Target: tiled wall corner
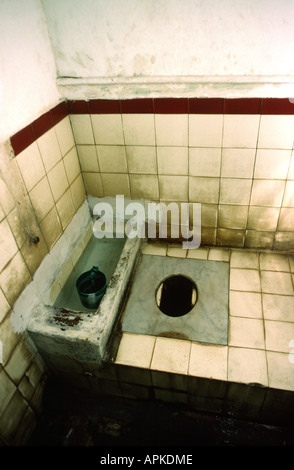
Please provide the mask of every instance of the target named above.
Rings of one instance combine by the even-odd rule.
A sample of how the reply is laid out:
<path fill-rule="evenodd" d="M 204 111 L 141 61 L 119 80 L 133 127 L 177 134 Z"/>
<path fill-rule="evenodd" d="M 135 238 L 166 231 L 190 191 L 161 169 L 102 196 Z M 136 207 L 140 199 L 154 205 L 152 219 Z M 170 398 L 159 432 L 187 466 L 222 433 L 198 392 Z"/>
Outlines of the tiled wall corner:
<path fill-rule="evenodd" d="M 77 151 L 67 110 L 64 101 L 10 138 L 10 141 L 1 146 L 0 215 L 1 262 L 0 267 L 0 301 L 1 305 L 0 324 L 1 357 L 0 366 L 0 400 L 1 404 L 0 417 L 0 437 L 5 445 L 21 445 L 30 437 L 30 433 L 35 425 L 41 408 L 42 399 L 44 366 L 34 349 L 30 348 L 24 334 L 15 333 L 12 327 L 11 314 L 14 305 L 23 290 L 31 281 L 41 262 L 61 236 L 76 212 L 82 204 L 86 196 Z"/>
<path fill-rule="evenodd" d="M 293 200 L 294 162 L 293 143 L 294 105 L 287 99 L 213 99 L 181 98 L 175 99 L 149 99 L 71 101 L 67 103 L 87 193 L 96 196 L 113 196 L 120 194 L 134 198 L 143 198 L 164 202 L 198 202 L 202 204 L 202 243 L 209 245 L 286 250 L 293 250 Z"/>
<path fill-rule="evenodd" d="M 46 132 L 28 147 L 16 156 L 16 160 L 20 173 L 23 178 L 26 192 L 41 229 L 48 252 L 62 234 L 76 211 L 84 200 L 85 196 L 80 179 L 80 166 L 70 123 L 68 116 L 65 116 L 60 122 Z"/>
<path fill-rule="evenodd" d="M 293 190 L 294 186 L 294 154 L 293 150 L 294 106 L 288 99 L 166 99 L 155 99 L 71 101 L 60 103 L 10 138 L 10 142 L 1 146 L 0 213 L 0 239 L 1 243 L 0 280 L 0 339 L 3 345 L 3 357 L 0 366 L 0 420 L 3 424 L 0 433 L 3 444 L 18 443 L 38 411 L 42 389 L 41 378 L 43 370 L 34 353 L 27 352 L 23 337 L 13 332 L 10 317 L 13 306 L 23 289 L 32 279 L 42 260 L 59 239 L 88 194 L 99 197 L 120 194 L 137 199 L 142 198 L 165 202 L 200 202 L 202 206 L 202 244 L 281 250 L 293 250 L 294 214 Z M 274 282 L 264 273 L 262 283 Z M 273 370 L 276 359 L 274 355 L 270 363 Z M 140 389 L 136 393 L 146 393 Z M 127 386 L 124 393 L 129 394 Z"/>

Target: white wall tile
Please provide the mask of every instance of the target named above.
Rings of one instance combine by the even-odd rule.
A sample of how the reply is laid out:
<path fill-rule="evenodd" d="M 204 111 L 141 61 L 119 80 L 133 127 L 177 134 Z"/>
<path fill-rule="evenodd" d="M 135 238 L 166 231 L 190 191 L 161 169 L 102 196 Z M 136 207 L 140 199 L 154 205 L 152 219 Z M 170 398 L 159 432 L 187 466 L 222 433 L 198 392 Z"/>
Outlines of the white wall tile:
<path fill-rule="evenodd" d="M 96 150 L 96 146 L 94 145 L 77 145 L 77 150 L 82 171 L 94 172 L 98 172 L 99 170 L 97 155 Z"/>
<path fill-rule="evenodd" d="M 220 204 L 219 207 L 218 222 L 218 226 L 223 228 L 240 229 L 245 229 L 247 225 L 248 208 L 247 206 L 233 205 L 228 205 Z"/>
<path fill-rule="evenodd" d="M 199 177 L 195 177 L 191 176 L 189 179 L 189 201 L 193 202 L 206 203 L 218 203 L 219 195 L 219 178 Z"/>
<path fill-rule="evenodd" d="M 70 115 L 70 119 L 72 126 L 74 137 L 76 144 L 94 144 L 94 139 L 91 119 L 89 114 L 82 115 L 74 114 L 75 115 Z"/>
<path fill-rule="evenodd" d="M 6 298 L 12 306 L 24 288 L 30 281 L 31 277 L 27 267 L 19 250 L 16 254 L 3 270 L 0 275 L 0 286 Z"/>
<path fill-rule="evenodd" d="M 265 231 L 247 230 L 246 229 L 245 240 L 245 246 L 246 248 L 257 249 L 273 249 L 273 245 L 275 236 L 274 232 Z"/>
<path fill-rule="evenodd" d="M 1 289 L 0 290 L 0 323 L 1 323 L 6 315 L 10 309 L 10 307 Z"/>
<path fill-rule="evenodd" d="M 282 181 L 276 180 L 254 180 L 253 182 L 251 200 L 251 205 L 260 206 L 276 207 L 280 207 L 282 200 L 284 192 L 285 182 L 281 180 Z"/>
<path fill-rule="evenodd" d="M 217 231 L 216 235 L 217 237 L 216 241 L 217 245 L 226 247 L 230 247 L 232 246 L 237 247 L 241 247 L 240 248 L 244 246 L 244 242 L 245 232 L 246 231 L 239 229 L 218 228 Z"/>
<path fill-rule="evenodd" d="M 283 202 L 283 207 L 288 207 L 293 208 L 294 206 L 294 181 L 287 181 L 286 184 Z"/>
<path fill-rule="evenodd" d="M 211 115 L 205 114 L 197 115 L 189 115 L 189 146 L 198 147 L 221 147 L 222 143 L 223 121 L 223 115 Z"/>
<path fill-rule="evenodd" d="M 17 162 L 25 184 L 28 192 L 40 181 L 45 174 L 45 170 L 43 162 L 40 153 L 39 149 L 36 142 L 34 142 L 19 154 L 16 158 Z"/>
<path fill-rule="evenodd" d="M 293 231 L 294 223 L 294 208 L 282 208 L 281 210 L 280 217 L 278 225 L 278 230 L 281 231 Z"/>
<path fill-rule="evenodd" d="M 128 166 L 128 170 L 130 173 L 147 174 L 157 174 L 156 146 L 126 146 L 126 153 Z"/>
<path fill-rule="evenodd" d="M 129 174 L 130 183 L 131 195 L 134 199 L 139 198 L 143 198 L 150 199 L 154 201 L 158 201 L 159 197 L 158 179 L 157 175 L 149 175 Z"/>
<path fill-rule="evenodd" d="M 255 159 L 256 150 L 254 149 L 223 148 L 222 153 L 221 177 L 242 178 L 252 178 Z"/>
<path fill-rule="evenodd" d="M 60 161 L 48 174 L 48 178 L 54 199 L 56 202 L 62 196 L 68 187 L 68 181 L 63 161 Z"/>
<path fill-rule="evenodd" d="M 52 193 L 47 177 L 44 177 L 31 191 L 29 195 L 34 210 L 38 221 L 41 222 L 51 209 L 54 205 L 54 201 Z"/>
<path fill-rule="evenodd" d="M 65 156 L 63 160 L 64 165 L 69 184 L 70 185 L 77 177 L 80 174 L 81 170 L 76 147 L 73 147 Z"/>
<path fill-rule="evenodd" d="M 118 194 L 126 196 L 124 197 L 131 197 L 129 179 L 129 175 L 120 173 L 121 174 L 111 173 L 101 173 L 102 188 L 105 196 L 115 196 Z M 100 191 L 99 187 L 97 187 L 97 190 Z M 101 176 L 96 174 L 96 180 L 97 176 Z"/>
<path fill-rule="evenodd" d="M 293 180 L 294 180 L 294 151 L 292 151 L 291 161 L 290 164 L 288 176 L 288 179 Z"/>
<path fill-rule="evenodd" d="M 37 144 L 40 151 L 44 166 L 47 173 L 62 157 L 59 145 L 54 127 L 47 132 L 39 138 L 37 140 Z"/>
<path fill-rule="evenodd" d="M 188 201 L 188 176 L 173 176 L 159 175 L 159 192 L 161 200 L 172 201 L 184 201 L 182 202 Z"/>
<path fill-rule="evenodd" d="M 157 154 L 158 174 L 173 175 L 188 175 L 188 147 L 157 147 Z"/>
<path fill-rule="evenodd" d="M 63 157 L 75 144 L 75 143 L 69 117 L 67 116 L 55 126 L 55 130 L 59 144 L 62 155 Z"/>
<path fill-rule="evenodd" d="M 259 134 L 258 143 L 258 148 L 281 149 L 292 149 L 294 140 L 294 116 L 274 115 L 262 115 L 261 117 Z"/>
<path fill-rule="evenodd" d="M 56 205 L 51 210 L 45 217 L 40 224 L 41 229 L 49 251 L 56 242 L 62 233 L 62 228 L 60 220 L 57 212 Z"/>
<path fill-rule="evenodd" d="M 291 155 L 291 151 L 287 150 L 257 149 L 254 178 L 267 179 L 286 179 L 287 177 Z"/>
<path fill-rule="evenodd" d="M 247 179 L 231 179 L 223 178 L 220 182 L 220 204 L 229 204 L 248 205 L 250 200 L 251 184 L 252 186 L 251 180 Z"/>
<path fill-rule="evenodd" d="M 0 373 L 0 416 L 3 413 L 10 400 L 17 389 L 15 385 L 11 380 L 4 370 L 1 370 Z"/>
<path fill-rule="evenodd" d="M 263 230 L 275 231 L 277 227 L 278 220 L 280 212 L 280 208 L 276 207 L 265 207 L 249 206 L 248 217 L 248 223 L 247 228 L 250 229 L 265 231 Z"/>
<path fill-rule="evenodd" d="M 155 137 L 154 118 L 154 114 L 123 114 L 122 116 L 124 136 L 126 145 L 155 145 Z"/>
<path fill-rule="evenodd" d="M 217 204 L 201 204 L 201 225 L 207 227 L 217 227 L 218 208 Z M 190 216 L 192 219 L 193 215 L 192 210 L 192 205 L 190 208 Z"/>
<path fill-rule="evenodd" d="M 5 266 L 13 257 L 17 253 L 18 249 L 17 245 L 9 225 L 5 218 L 0 224 L 0 244 L 1 248 L 0 267 L 0 272 Z"/>
<path fill-rule="evenodd" d="M 112 114 L 108 114 L 104 115 L 91 115 L 95 141 L 96 144 L 107 145 L 124 145 L 124 139 L 123 132 L 121 115 Z"/>
<path fill-rule="evenodd" d="M 221 148 L 189 148 L 189 175 L 194 176 L 199 176 L 220 177 Z"/>
<path fill-rule="evenodd" d="M 101 175 L 98 173 L 83 172 L 83 177 L 85 188 L 87 194 L 92 196 L 103 197 L 104 193 L 102 184 Z"/>
<path fill-rule="evenodd" d="M 257 140 L 259 125 L 260 115 L 224 115 L 223 147 L 255 148 L 256 148 L 257 144 Z"/>
<path fill-rule="evenodd" d="M 98 161 L 101 172 L 114 173 L 127 173 L 127 164 L 125 148 L 124 146 L 111 146 L 113 145 L 105 146 L 100 145 L 96 146 L 98 157 Z"/>
<path fill-rule="evenodd" d="M 184 114 L 176 115 L 170 115 L 166 114 L 160 115 L 156 114 L 155 117 L 156 145 L 161 146 L 188 146 L 188 116 Z"/>

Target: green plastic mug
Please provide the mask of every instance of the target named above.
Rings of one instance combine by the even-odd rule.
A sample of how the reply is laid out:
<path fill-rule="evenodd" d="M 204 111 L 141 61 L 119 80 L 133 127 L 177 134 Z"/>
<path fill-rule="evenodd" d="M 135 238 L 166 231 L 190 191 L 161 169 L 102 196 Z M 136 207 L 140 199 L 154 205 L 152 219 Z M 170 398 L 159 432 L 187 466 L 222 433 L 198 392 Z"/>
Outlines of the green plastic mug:
<path fill-rule="evenodd" d="M 93 266 L 93 268 L 79 276 L 76 282 L 76 287 L 81 301 L 84 306 L 89 309 L 96 309 L 98 306 L 106 290 L 107 286 L 106 278 L 103 272 L 100 271 L 97 266 Z"/>

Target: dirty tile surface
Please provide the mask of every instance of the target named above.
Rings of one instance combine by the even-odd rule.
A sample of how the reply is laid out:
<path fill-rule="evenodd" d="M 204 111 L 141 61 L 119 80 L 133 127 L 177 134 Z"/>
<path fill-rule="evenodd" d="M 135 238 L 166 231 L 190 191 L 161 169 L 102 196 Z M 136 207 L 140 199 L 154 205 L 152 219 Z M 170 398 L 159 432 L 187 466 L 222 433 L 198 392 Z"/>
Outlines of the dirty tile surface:
<path fill-rule="evenodd" d="M 209 260 L 183 259 L 178 257 L 178 251 L 175 257 L 171 256 L 172 250 L 167 250 L 167 257 L 143 255 L 141 263 L 137 270 L 122 322 L 122 331 L 160 336 L 173 336 L 178 338 L 217 344 L 227 344 L 229 282 L 229 266 L 227 262 L 213 261 Z M 191 279 L 196 283 L 198 299 L 192 310 L 185 315 L 176 317 L 168 316 L 159 309 L 156 303 L 156 292 L 161 282 L 173 274 L 182 274 Z"/>
<path fill-rule="evenodd" d="M 173 384 L 173 399 L 181 403 L 185 401 L 183 394 L 185 377 L 195 380 L 199 378 L 265 387 L 282 390 L 286 393 L 294 391 L 294 278 L 293 274 L 294 268 L 293 256 L 279 253 L 251 250 L 226 249 L 203 247 L 193 250 L 187 250 L 181 254 L 180 248 L 164 244 L 155 244 L 149 243 L 143 249 L 142 272 L 137 272 L 138 287 L 130 297 L 122 320 L 123 334 L 116 361 L 120 364 L 124 363 L 122 352 L 131 337 L 130 329 L 138 342 L 148 337 L 152 345 L 148 355 L 144 357 L 150 371 L 152 379 L 156 386 L 162 387 L 166 381 Z M 190 336 L 195 328 L 188 320 L 188 315 L 174 318 L 163 315 L 168 323 L 160 322 L 160 312 L 155 302 L 155 292 L 160 280 L 170 273 L 183 273 L 196 281 L 200 301 L 201 291 L 200 273 L 206 270 L 209 274 L 206 280 L 209 286 L 206 296 L 212 300 L 205 314 L 209 319 L 206 334 L 201 323 L 201 335 L 195 338 Z M 228 323 L 226 329 L 227 338 L 215 336 L 215 318 L 220 316 L 218 301 L 218 289 L 221 284 L 228 301 L 225 306 Z M 209 270 L 209 263 L 220 271 Z M 217 273 L 214 284 L 211 277 L 213 272 Z M 138 365 L 143 358 L 138 355 L 136 359 Z M 152 313 L 157 319 L 151 324 Z"/>

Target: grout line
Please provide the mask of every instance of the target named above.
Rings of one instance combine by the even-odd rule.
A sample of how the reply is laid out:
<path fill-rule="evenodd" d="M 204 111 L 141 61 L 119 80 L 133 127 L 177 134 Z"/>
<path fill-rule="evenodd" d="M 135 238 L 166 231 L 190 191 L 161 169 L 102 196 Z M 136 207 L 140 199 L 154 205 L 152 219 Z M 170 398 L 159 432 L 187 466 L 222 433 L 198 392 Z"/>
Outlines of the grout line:
<path fill-rule="evenodd" d="M 105 197 L 105 192 L 103 182 L 103 180 L 101 176 L 101 171 L 100 167 L 99 158 L 98 145 L 99 145 L 96 141 L 92 117 L 93 113 L 92 115 L 89 111 L 89 115 L 92 133 L 93 139 L 93 144 L 95 148 L 95 153 L 98 167 L 98 173 L 100 176 L 101 185 L 102 189 L 103 196 Z M 83 175 L 83 181 L 85 189 L 86 194 L 87 194 L 85 180 Z M 89 172 L 83 172 L 82 175 L 85 173 L 91 173 Z M 92 172 L 96 174 L 97 172 Z"/>
<path fill-rule="evenodd" d="M 190 342 L 189 354 L 188 355 L 187 370 L 186 375 L 188 377 L 190 376 L 189 372 L 190 368 L 191 355 L 192 347 L 192 341 L 188 341 Z"/>
<path fill-rule="evenodd" d="M 226 363 L 227 361 L 226 374 L 226 380 L 228 383 L 229 379 L 229 361 L 230 349 L 231 347 L 229 345 L 229 321 L 228 324 L 228 336 L 227 353 L 227 359 Z"/>
<path fill-rule="evenodd" d="M 262 290 L 261 275 L 262 270 L 261 269 L 261 263 L 260 254 L 258 254 L 258 258 L 259 272 L 260 280 L 261 292 L 260 290 L 261 298 L 261 309 L 263 326 L 264 342 L 265 359 L 266 365 L 267 383 L 269 387 L 269 371 L 267 354 L 266 341 L 266 330 L 265 326 L 264 307 L 263 297 L 264 295 L 264 291 Z"/>
<path fill-rule="evenodd" d="M 155 337 L 155 339 L 152 350 L 150 362 L 148 369 L 150 370 L 150 373 L 153 369 L 151 368 L 152 360 L 153 362 L 153 357 L 154 353 L 157 340 L 158 337 Z"/>
<path fill-rule="evenodd" d="M 258 148 L 259 137 L 260 131 L 261 121 L 261 117 L 262 115 L 260 113 L 259 118 L 258 129 L 257 134 L 255 150 L 255 154 L 253 167 L 252 171 L 251 184 L 250 195 L 248 203 L 248 207 L 246 225 L 244 232 L 244 247 L 246 243 L 246 233 L 250 230 L 248 227 L 249 213 L 250 207 L 253 207 L 252 202 L 252 197 L 253 189 L 255 178 L 254 179 L 256 165 Z M 273 243 L 272 241 L 271 248 L 273 248 Z M 262 107 L 263 101 L 262 103 L 261 101 L 261 109 Z"/>
<path fill-rule="evenodd" d="M 130 179 L 130 175 L 128 162 L 127 153 L 126 147 L 127 147 L 126 143 L 125 132 L 125 128 L 124 124 L 123 115 L 121 107 L 121 101 L 120 104 L 120 120 L 122 129 L 123 139 L 123 145 L 121 145 L 124 149 L 124 154 L 126 163 L 127 171 L 122 174 L 126 174 L 127 176 L 128 187 L 131 199 L 133 197 L 132 195 Z"/>
<path fill-rule="evenodd" d="M 153 121 L 154 139 L 155 154 L 156 160 L 156 164 L 157 174 L 156 172 L 157 182 L 158 200 L 159 201 L 161 201 L 160 187 L 159 180 L 159 175 L 158 156 L 158 148 L 157 141 L 156 122 L 156 118 L 154 108 L 154 100 L 152 97 L 153 105 Z"/>
<path fill-rule="evenodd" d="M 223 147 L 224 139 L 224 130 L 225 118 L 223 113 L 222 118 L 222 135 L 221 140 L 220 157 L 220 161 L 219 182 L 218 194 L 217 211 L 216 216 L 215 237 L 215 244 L 217 241 L 217 235 L 219 227 L 220 211 L 220 206 L 221 206 L 220 202 L 221 184 L 223 176 L 222 175 L 223 150 L 225 148 Z M 223 107 L 224 109 L 224 105 L 223 103 Z"/>
<path fill-rule="evenodd" d="M 187 117 L 188 121 L 187 126 L 188 124 L 188 134 L 187 139 L 188 137 L 187 148 L 187 175 L 188 179 L 187 190 L 188 203 L 190 207 L 191 202 L 192 204 L 194 203 L 190 201 L 190 147 L 190 118 L 189 99 L 188 101 L 188 113 Z M 189 218 L 189 225 L 190 223 L 190 216 Z"/>

